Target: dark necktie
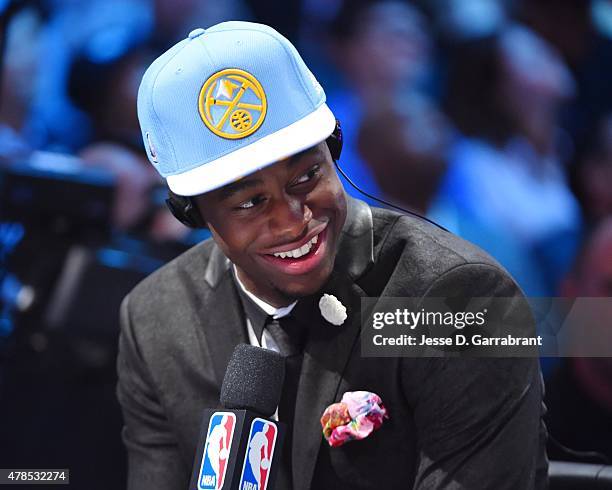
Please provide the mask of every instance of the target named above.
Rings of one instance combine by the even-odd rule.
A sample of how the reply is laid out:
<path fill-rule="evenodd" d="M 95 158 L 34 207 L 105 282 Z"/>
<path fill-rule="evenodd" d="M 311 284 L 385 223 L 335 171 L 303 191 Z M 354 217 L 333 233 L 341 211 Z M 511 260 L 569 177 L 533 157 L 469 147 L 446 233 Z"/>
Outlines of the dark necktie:
<path fill-rule="evenodd" d="M 284 471 L 279 472 L 279 479 L 277 487 L 281 489 L 292 489 L 291 469 L 292 461 L 291 454 L 295 406 L 303 356 L 303 350 L 306 332 L 303 326 L 289 315 L 279 319 L 268 316 L 266 323 L 266 328 L 279 348 L 280 352 L 286 359 L 286 369 L 284 385 L 279 407 L 279 420 L 287 425 L 287 431 L 283 448 Z"/>
<path fill-rule="evenodd" d="M 271 316 L 267 316 L 265 327 L 268 331 L 277 345 L 281 353 L 286 357 L 294 356 L 301 353 L 302 347 L 302 341 L 303 333 L 301 332 L 300 325 L 289 315 L 276 320 Z"/>

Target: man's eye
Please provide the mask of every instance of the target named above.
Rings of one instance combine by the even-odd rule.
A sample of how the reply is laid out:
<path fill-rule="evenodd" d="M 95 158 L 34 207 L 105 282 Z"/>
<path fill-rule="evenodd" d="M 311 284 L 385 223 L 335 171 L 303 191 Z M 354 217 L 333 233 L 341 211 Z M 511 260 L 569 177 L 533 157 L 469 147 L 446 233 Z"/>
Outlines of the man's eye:
<path fill-rule="evenodd" d="M 257 196 L 243 202 L 237 206 L 237 209 L 250 209 L 256 206 L 261 203 L 264 199 L 263 196 Z"/>
<path fill-rule="evenodd" d="M 297 185 L 302 184 L 308 182 L 317 176 L 320 170 L 320 166 L 319 165 L 315 165 L 306 173 L 299 178 L 294 182 L 294 185 Z"/>

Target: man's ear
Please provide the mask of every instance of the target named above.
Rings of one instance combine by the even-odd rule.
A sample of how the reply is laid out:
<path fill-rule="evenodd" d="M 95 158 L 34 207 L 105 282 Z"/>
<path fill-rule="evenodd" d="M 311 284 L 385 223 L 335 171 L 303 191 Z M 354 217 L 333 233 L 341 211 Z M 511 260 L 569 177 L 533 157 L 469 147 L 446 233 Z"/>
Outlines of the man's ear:
<path fill-rule="evenodd" d="M 186 226 L 192 228 L 197 229 L 208 228 L 206 222 L 202 216 L 196 203 L 194 198 L 189 196 L 181 196 L 174 193 L 168 188 L 168 198 L 166 199 L 166 203 L 173 216 Z"/>

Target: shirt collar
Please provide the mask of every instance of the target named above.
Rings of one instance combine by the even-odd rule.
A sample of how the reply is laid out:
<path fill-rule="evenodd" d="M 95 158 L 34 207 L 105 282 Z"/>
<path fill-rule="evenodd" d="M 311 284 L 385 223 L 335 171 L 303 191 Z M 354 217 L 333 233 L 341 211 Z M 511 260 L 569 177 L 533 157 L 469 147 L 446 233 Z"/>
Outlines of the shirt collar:
<path fill-rule="evenodd" d="M 268 316 L 278 319 L 289 315 L 295 306 L 297 301 L 285 307 L 277 308 L 264 301 L 248 291 L 238 276 L 235 265 L 232 264 L 232 268 L 233 276 L 238 286 L 239 295 L 244 308 L 245 313 L 250 322 L 253 329 L 259 341 L 261 340 Z"/>
<path fill-rule="evenodd" d="M 235 265 L 232 264 L 234 276 L 241 290 L 260 308 L 268 315 L 272 316 L 275 318 L 281 318 L 288 315 L 296 304 L 297 300 L 287 306 L 283 307 L 277 308 L 264 301 L 248 291 L 240 279 L 239 279 Z"/>

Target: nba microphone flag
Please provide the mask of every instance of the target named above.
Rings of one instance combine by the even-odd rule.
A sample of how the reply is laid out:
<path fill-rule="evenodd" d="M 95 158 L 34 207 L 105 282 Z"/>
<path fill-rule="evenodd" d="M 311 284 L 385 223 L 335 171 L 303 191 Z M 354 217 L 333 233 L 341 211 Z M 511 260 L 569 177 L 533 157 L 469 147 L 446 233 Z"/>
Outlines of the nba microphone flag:
<path fill-rule="evenodd" d="M 249 433 L 247 454 L 244 460 L 243 466 L 239 483 L 239 488 L 243 490 L 265 490 L 268 484 L 272 461 L 274 454 L 278 430 L 275 423 L 259 418 L 257 418 L 252 421 Z"/>
<path fill-rule="evenodd" d="M 207 410 L 204 414 L 204 423 L 202 428 L 206 437 L 204 444 L 200 444 L 195 460 L 200 462 L 197 473 L 193 474 L 190 490 L 272 490 L 277 466 L 275 462 L 281 458 L 279 448 L 284 435 L 277 422 L 256 416 L 253 412 L 245 410 L 219 411 Z M 200 441 L 204 440 L 201 434 Z"/>
<path fill-rule="evenodd" d="M 236 415 L 230 412 L 215 412 L 210 419 L 204 449 L 204 455 L 201 459 L 201 465 L 198 480 L 198 488 L 203 489 L 217 490 L 222 488 L 225 480 L 225 476 L 227 469 L 228 458 L 230 453 L 236 421 Z"/>
<path fill-rule="evenodd" d="M 189 490 L 272 490 L 281 462 L 282 447 L 285 428 L 283 424 L 268 418 L 273 415 L 279 402 L 284 378 L 284 358 L 276 352 L 240 343 L 236 348 L 228 365 L 221 389 L 220 403 L 223 409 L 205 409 L 197 447 Z"/>

